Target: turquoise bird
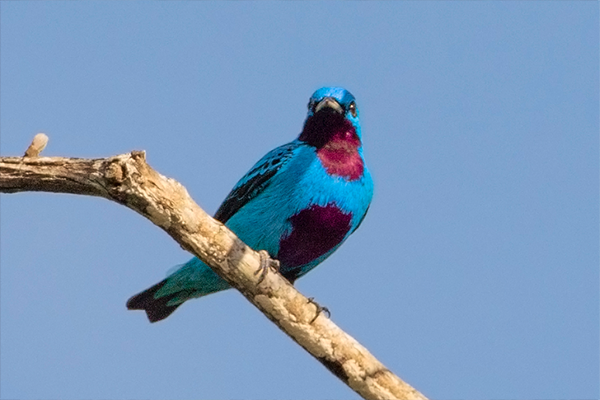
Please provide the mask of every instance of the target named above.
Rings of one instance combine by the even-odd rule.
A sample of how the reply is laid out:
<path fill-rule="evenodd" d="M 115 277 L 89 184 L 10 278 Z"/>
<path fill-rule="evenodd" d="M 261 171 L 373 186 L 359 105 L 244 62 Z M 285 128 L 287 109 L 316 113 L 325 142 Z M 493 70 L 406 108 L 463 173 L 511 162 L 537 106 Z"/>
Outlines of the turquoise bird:
<path fill-rule="evenodd" d="M 359 227 L 367 212 L 373 195 L 373 182 L 363 157 L 362 140 L 358 109 L 353 95 L 345 89 L 337 87 L 324 87 L 313 93 L 308 104 L 308 113 L 303 129 L 298 138 L 267 153 L 236 185 L 213 217 L 223 223 L 251 248 L 265 251 L 280 263 L 279 272 L 292 284 L 327 258 Z M 196 257 L 179 267 L 164 280 L 129 299 L 127 303 L 128 309 L 145 311 L 150 321 L 155 322 L 165 318 L 186 301 L 230 288 L 229 284 Z"/>

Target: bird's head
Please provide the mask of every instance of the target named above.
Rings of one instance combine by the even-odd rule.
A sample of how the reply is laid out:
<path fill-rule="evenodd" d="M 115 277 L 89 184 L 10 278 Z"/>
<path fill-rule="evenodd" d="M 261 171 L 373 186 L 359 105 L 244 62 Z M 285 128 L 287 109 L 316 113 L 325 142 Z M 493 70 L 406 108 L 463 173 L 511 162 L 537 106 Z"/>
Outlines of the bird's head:
<path fill-rule="evenodd" d="M 343 88 L 337 87 L 323 87 L 314 92 L 309 101 L 308 106 L 308 112 L 303 131 L 298 139 L 319 149 L 334 139 L 338 140 L 347 140 L 351 142 L 356 142 L 358 148 L 360 145 L 361 133 L 359 121 L 359 112 L 354 97 L 350 92 Z"/>

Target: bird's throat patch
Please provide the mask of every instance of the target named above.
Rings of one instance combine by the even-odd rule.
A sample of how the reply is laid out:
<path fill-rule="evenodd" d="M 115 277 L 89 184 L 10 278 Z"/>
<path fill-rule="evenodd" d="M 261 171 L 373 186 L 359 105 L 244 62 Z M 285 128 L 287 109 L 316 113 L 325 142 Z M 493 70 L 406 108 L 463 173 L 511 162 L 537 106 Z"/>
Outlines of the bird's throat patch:
<path fill-rule="evenodd" d="M 342 177 L 350 181 L 359 179 L 363 174 L 364 166 L 362 158 L 358 152 L 360 145 L 360 141 L 353 131 L 342 132 L 334 136 L 321 148 L 317 150 L 317 155 L 328 174 Z"/>
<path fill-rule="evenodd" d="M 361 145 L 356 129 L 349 120 L 339 113 L 328 111 L 322 111 L 307 119 L 303 131 L 299 137 L 299 140 L 317 148 L 317 155 L 328 174 L 342 177 L 348 180 L 355 180 L 362 177 L 364 166 L 363 161 L 358 151 Z"/>

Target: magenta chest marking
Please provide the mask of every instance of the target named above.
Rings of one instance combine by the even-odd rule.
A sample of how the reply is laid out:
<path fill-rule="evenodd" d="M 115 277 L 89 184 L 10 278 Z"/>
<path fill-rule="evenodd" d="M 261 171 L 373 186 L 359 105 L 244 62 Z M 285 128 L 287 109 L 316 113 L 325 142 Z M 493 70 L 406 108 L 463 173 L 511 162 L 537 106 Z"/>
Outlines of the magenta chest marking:
<path fill-rule="evenodd" d="M 352 130 L 338 132 L 334 135 L 330 141 L 317 151 L 317 155 L 328 174 L 343 177 L 351 181 L 359 179 L 363 175 L 364 166 L 363 161 L 358 152 L 358 147 L 360 146 L 360 142 L 357 136 Z"/>
<path fill-rule="evenodd" d="M 280 241 L 280 248 L 277 257 L 282 264 L 284 271 L 306 264 L 325 254 L 342 241 L 350 229 L 352 215 L 344 213 L 334 203 L 323 207 L 314 205 L 289 218 L 292 225 L 291 233 Z"/>

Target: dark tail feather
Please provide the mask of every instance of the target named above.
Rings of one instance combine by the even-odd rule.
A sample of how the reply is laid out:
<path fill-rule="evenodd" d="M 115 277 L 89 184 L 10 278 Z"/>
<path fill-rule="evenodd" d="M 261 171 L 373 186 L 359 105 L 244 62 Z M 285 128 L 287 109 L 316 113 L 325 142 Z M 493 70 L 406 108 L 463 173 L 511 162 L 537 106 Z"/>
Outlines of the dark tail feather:
<path fill-rule="evenodd" d="M 182 303 L 175 305 L 166 305 L 173 298 L 177 296 L 177 293 L 161 297 L 157 299 L 154 297 L 157 291 L 161 289 L 167 281 L 166 279 L 142 292 L 130 298 L 127 302 L 127 308 L 130 310 L 144 310 L 146 313 L 149 321 L 153 323 L 162 320 L 166 318 L 178 308 Z"/>

